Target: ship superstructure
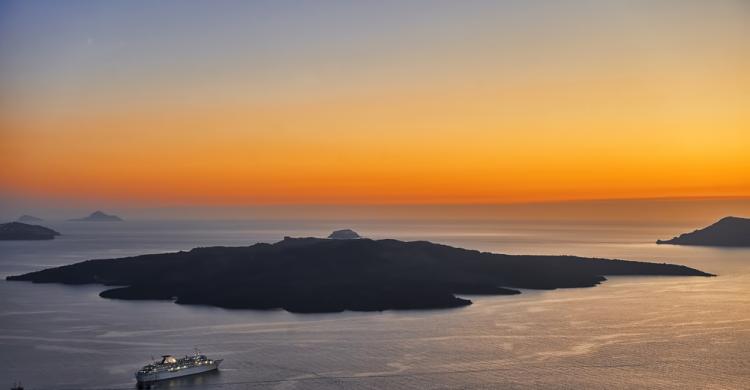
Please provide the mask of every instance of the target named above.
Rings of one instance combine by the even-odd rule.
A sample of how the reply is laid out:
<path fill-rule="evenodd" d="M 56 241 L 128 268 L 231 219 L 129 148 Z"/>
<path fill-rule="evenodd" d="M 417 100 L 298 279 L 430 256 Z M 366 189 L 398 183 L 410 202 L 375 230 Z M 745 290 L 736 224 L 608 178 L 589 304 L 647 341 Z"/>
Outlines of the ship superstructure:
<path fill-rule="evenodd" d="M 139 383 L 145 383 L 197 374 L 218 369 L 219 366 L 223 359 L 211 359 L 203 355 L 196 351 L 194 355 L 177 358 L 171 355 L 163 355 L 161 361 L 152 363 L 145 366 L 136 372 L 135 377 Z"/>

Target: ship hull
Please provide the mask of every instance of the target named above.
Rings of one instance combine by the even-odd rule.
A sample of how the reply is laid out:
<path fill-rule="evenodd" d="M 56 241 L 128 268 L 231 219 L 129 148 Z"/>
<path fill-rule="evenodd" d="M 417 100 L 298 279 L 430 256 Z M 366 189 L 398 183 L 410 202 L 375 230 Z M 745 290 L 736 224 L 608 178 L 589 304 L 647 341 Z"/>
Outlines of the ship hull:
<path fill-rule="evenodd" d="M 165 380 L 200 374 L 206 372 L 217 370 L 222 360 L 214 360 L 213 363 L 181 369 L 176 371 L 163 371 L 147 374 L 137 374 L 136 377 L 138 383 L 148 383 Z"/>

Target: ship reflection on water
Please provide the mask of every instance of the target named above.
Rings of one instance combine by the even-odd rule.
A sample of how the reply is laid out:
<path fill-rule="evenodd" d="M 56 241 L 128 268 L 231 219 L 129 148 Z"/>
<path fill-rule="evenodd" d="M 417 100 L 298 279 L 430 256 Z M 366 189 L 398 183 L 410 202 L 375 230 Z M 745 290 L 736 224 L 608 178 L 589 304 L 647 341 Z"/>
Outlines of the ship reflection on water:
<path fill-rule="evenodd" d="M 221 384 L 220 376 L 222 371 L 218 370 L 213 370 L 208 372 L 172 379 L 162 380 L 150 383 L 139 383 L 135 385 L 135 388 L 140 389 L 166 389 L 189 388 L 202 388 L 208 386 L 217 386 Z"/>

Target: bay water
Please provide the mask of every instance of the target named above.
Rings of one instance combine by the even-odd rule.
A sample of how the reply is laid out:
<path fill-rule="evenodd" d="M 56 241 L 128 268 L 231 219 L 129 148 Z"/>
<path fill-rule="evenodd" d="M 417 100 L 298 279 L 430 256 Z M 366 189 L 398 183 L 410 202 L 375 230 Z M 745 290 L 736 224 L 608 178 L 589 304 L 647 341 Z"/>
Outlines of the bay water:
<path fill-rule="evenodd" d="M 382 389 L 566 388 L 747 389 L 750 382 L 750 249 L 669 246 L 653 243 L 697 227 L 662 223 L 503 221 L 480 220 L 418 221 L 269 220 L 265 221 L 129 221 L 117 223 L 45 222 L 64 234 L 52 241 L 0 241 L 0 277 L 92 259 L 187 250 L 199 246 L 237 246 L 279 241 L 285 236 L 325 236 L 334 229 L 352 228 L 367 237 L 424 240 L 478 250 L 512 254 L 563 254 L 684 264 L 719 276 L 715 277 L 611 277 L 598 287 L 543 291 L 525 290 L 517 296 L 468 296 L 475 303 L 460 309 L 296 314 L 283 311 L 229 310 L 211 307 L 179 305 L 166 301 L 123 301 L 98 298 L 102 285 L 73 286 L 0 281 L 0 387 L 21 379 L 27 389 L 135 389 L 134 372 L 155 356 L 191 354 L 196 347 L 209 357 L 225 359 L 218 372 L 164 382 L 155 388 Z"/>

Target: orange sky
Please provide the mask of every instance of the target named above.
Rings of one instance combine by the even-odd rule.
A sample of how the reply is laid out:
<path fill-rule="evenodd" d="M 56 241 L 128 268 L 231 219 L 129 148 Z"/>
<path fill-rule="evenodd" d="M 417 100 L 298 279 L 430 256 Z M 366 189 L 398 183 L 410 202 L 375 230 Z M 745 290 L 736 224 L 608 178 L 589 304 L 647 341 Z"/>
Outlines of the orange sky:
<path fill-rule="evenodd" d="M 326 13 L 313 15 L 308 40 L 279 38 L 272 34 L 246 37 L 234 31 L 194 32 L 187 22 L 151 27 L 180 33 L 151 36 L 154 42 L 112 28 L 112 23 L 139 24 L 139 14 L 119 14 L 83 31 L 75 18 L 55 26 L 59 31 L 40 44 L 23 23 L 10 23 L 10 38 L 0 38 L 0 56 L 11 48 L 26 47 L 0 74 L 0 190 L 5 196 L 168 203 L 220 204 L 491 203 L 586 199 L 750 195 L 750 63 L 748 7 L 730 0 L 713 6 L 690 2 L 682 8 L 599 8 L 587 11 L 603 19 L 588 15 L 549 20 L 554 10 L 523 9 L 527 23 L 505 24 L 508 9 L 468 10 L 458 16 L 436 11 L 415 27 L 403 20 L 345 24 L 330 32 Z M 300 17 L 293 8 L 267 10 L 288 24 Z M 18 6 L 7 18 L 12 22 L 35 14 Z M 350 41 L 342 39 L 342 29 L 354 36 Z M 196 40 L 195 45 L 181 47 L 184 40 Z M 258 53 L 260 45 L 274 46 Z"/>

